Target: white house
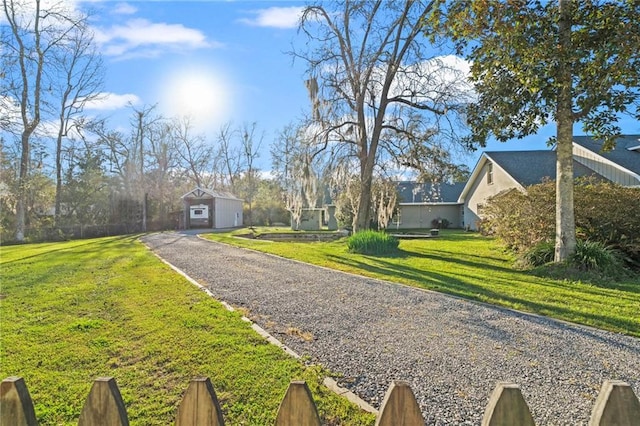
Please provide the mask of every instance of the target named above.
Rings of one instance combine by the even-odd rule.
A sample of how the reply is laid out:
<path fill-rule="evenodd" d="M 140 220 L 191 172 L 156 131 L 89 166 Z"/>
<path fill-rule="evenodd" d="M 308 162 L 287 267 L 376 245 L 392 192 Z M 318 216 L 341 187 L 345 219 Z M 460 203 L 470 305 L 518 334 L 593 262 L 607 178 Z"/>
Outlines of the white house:
<path fill-rule="evenodd" d="M 464 187 L 457 201 L 463 208 L 463 226 L 477 230 L 477 223 L 481 216 L 482 209 L 488 198 L 510 188 L 524 190 L 526 186 L 541 183 L 544 178 L 555 180 L 556 172 L 556 152 L 552 150 L 546 151 L 522 151 L 484 152 L 473 170 L 470 178 Z M 603 143 L 586 136 L 574 137 L 573 149 L 574 163 L 574 177 L 595 176 L 625 186 L 640 187 L 640 134 L 618 137 L 616 147 L 607 153 L 602 151 Z"/>

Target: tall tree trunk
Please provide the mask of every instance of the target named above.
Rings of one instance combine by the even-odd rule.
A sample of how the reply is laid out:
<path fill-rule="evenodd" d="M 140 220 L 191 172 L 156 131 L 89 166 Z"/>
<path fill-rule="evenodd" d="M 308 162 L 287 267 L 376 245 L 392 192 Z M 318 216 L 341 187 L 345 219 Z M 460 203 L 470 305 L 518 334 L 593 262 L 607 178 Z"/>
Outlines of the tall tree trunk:
<path fill-rule="evenodd" d="M 61 207 L 62 189 L 62 143 L 64 124 L 64 118 L 62 115 L 60 118 L 60 126 L 56 142 L 56 181 L 55 200 L 54 223 L 56 227 L 60 226 Z"/>
<path fill-rule="evenodd" d="M 138 125 L 140 149 L 139 156 L 140 154 L 140 187 L 142 206 L 142 232 L 147 232 L 147 192 L 145 191 L 144 174 L 144 139 L 143 120 L 144 112 L 139 110 L 138 115 Z"/>
<path fill-rule="evenodd" d="M 18 192 L 16 211 L 16 241 L 20 242 L 24 242 L 25 236 L 26 211 L 27 183 L 29 172 L 30 148 L 30 143 L 29 141 L 31 132 L 27 131 L 30 129 L 25 129 L 22 135 L 21 145 L 22 149 L 21 156 L 19 173 Z"/>
<path fill-rule="evenodd" d="M 573 153 L 573 124 L 574 120 L 572 108 L 572 66 L 570 58 L 571 40 L 571 0 L 559 0 L 560 17 L 559 22 L 559 46 L 560 50 L 558 76 L 559 87 L 557 113 L 557 139 L 556 196 L 556 224 L 555 261 L 561 262 L 567 259 L 575 250 L 576 243 L 574 209 Z"/>
<path fill-rule="evenodd" d="M 361 190 L 358 202 L 358 208 L 354 223 L 354 232 L 370 229 L 372 189 L 373 172 L 374 164 L 373 157 L 369 154 L 361 163 Z"/>

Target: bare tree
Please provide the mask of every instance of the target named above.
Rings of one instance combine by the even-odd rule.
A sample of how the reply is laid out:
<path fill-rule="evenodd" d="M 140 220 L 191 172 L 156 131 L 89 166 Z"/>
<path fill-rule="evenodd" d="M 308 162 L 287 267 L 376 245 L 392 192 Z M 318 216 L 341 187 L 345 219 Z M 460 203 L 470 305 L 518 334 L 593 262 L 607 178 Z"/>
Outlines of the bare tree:
<path fill-rule="evenodd" d="M 47 101 L 48 94 L 46 90 L 50 69 L 56 50 L 67 43 L 76 27 L 84 19 L 82 15 L 68 9 L 65 3 L 46 3 L 40 0 L 29 1 L 3 0 L 2 4 L 9 31 L 3 35 L 3 61 L 8 67 L 3 70 L 3 76 L 7 81 L 7 94 L 14 99 L 20 108 L 19 135 L 21 151 L 17 189 L 16 218 L 16 241 L 24 241 L 26 209 L 26 192 L 30 171 L 31 139 L 42 120 L 43 107 Z"/>
<path fill-rule="evenodd" d="M 259 157 L 259 151 L 264 138 L 264 133 L 256 136 L 257 123 L 243 124 L 241 131 L 242 150 L 244 166 L 244 172 L 246 179 L 247 186 L 245 195 L 249 210 L 249 224 L 253 226 L 252 207 L 252 203 L 257 191 L 257 180 L 256 173 L 259 171 L 255 169 L 254 164 L 255 160 Z"/>
<path fill-rule="evenodd" d="M 372 191 L 373 204 L 376 215 L 376 221 L 379 229 L 386 229 L 398 206 L 398 197 L 397 184 L 392 179 L 386 178 L 379 178 L 374 180 L 374 187 Z"/>
<path fill-rule="evenodd" d="M 142 222 L 141 224 L 143 233 L 147 230 L 147 200 L 148 194 L 145 161 L 146 146 L 150 137 L 155 131 L 154 127 L 163 122 L 164 119 L 161 116 L 154 114 L 155 105 L 151 106 L 146 106 L 139 110 L 133 108 L 134 114 L 132 121 L 132 126 L 135 130 L 135 135 L 133 138 L 136 149 L 133 151 L 137 157 L 138 171 L 138 191 L 142 209 L 141 215 L 142 217 Z"/>
<path fill-rule="evenodd" d="M 368 228 L 370 224 L 374 170 L 381 162 L 406 155 L 409 148 L 418 144 L 429 145 L 438 134 L 441 139 L 454 139 L 458 115 L 469 100 L 468 87 L 461 71 L 445 58 L 429 57 L 426 52 L 425 22 L 435 2 L 422 0 L 388 1 L 345 1 L 329 3 L 336 8 L 330 10 L 319 4 L 305 8 L 299 29 L 308 38 L 307 51 L 293 53 L 309 64 L 307 85 L 313 106 L 312 117 L 318 131 L 317 150 L 331 149 L 333 156 L 355 158 L 358 163 L 361 188 L 354 225 L 356 230 Z"/>
<path fill-rule="evenodd" d="M 162 121 L 157 123 L 149 129 L 147 136 L 149 144 L 148 147 L 148 155 L 147 174 L 150 186 L 151 197 L 156 199 L 159 205 L 159 218 L 161 225 L 166 226 L 168 223 L 168 206 L 171 202 L 172 189 L 176 189 L 176 185 L 172 184 L 172 180 L 179 175 L 179 156 L 176 142 L 170 130 L 170 127 L 166 121 Z"/>
<path fill-rule="evenodd" d="M 219 161 L 219 167 L 226 176 L 222 186 L 228 187 L 229 190 L 234 193 L 236 192 L 236 180 L 240 173 L 242 166 L 242 153 L 240 149 L 234 142 L 238 130 L 233 128 L 233 125 L 230 121 L 221 126 L 217 135 L 218 148 L 217 153 L 217 158 Z"/>
<path fill-rule="evenodd" d="M 58 99 L 58 131 L 56 139 L 56 184 L 55 207 L 55 223 L 59 224 L 61 209 L 62 185 L 62 168 L 63 138 L 68 137 L 71 129 L 81 130 L 85 126 L 86 118 L 80 117 L 86 104 L 99 98 L 103 80 L 103 67 L 102 60 L 93 42 L 93 37 L 85 19 L 77 21 L 64 44 L 61 43 L 60 48 L 55 50 L 51 67 L 57 78 L 52 81 L 52 90 Z"/>
<path fill-rule="evenodd" d="M 175 118 L 170 125 L 170 131 L 177 145 L 177 149 L 181 164 L 190 180 L 198 187 L 205 187 L 211 185 L 211 175 L 209 171 L 212 167 L 212 162 L 214 155 L 214 147 L 207 142 L 203 135 L 193 135 L 193 126 L 189 117 Z"/>
<path fill-rule="evenodd" d="M 304 130 L 301 126 L 287 125 L 279 136 L 278 141 L 271 146 L 272 167 L 276 180 L 284 190 L 283 201 L 287 210 L 291 212 L 292 218 L 292 227 L 298 230 L 303 208 L 308 207 L 312 197 L 308 192 L 316 186 L 314 181 L 316 177 L 311 164 L 312 157 L 308 151 L 308 146 L 304 141 Z"/>

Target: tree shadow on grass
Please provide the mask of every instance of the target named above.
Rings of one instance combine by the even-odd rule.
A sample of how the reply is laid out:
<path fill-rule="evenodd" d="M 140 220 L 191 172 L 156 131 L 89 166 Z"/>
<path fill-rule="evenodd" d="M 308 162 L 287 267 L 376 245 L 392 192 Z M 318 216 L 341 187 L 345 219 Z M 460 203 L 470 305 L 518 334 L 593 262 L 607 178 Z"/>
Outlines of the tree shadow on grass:
<path fill-rule="evenodd" d="M 560 299 L 547 303 L 540 301 L 535 301 L 494 290 L 471 282 L 475 280 L 486 280 L 490 278 L 494 283 L 511 287 L 518 284 L 517 280 L 490 275 L 490 271 L 496 271 L 495 267 L 457 259 L 426 255 L 427 258 L 434 258 L 477 268 L 480 267 L 485 271 L 477 275 L 463 274 L 455 270 L 447 274 L 403 264 L 394 263 L 384 258 L 370 256 L 368 260 L 374 260 L 377 264 L 372 264 L 353 259 L 346 259 L 338 256 L 328 255 L 333 262 L 365 271 L 377 276 L 386 277 L 390 280 L 471 300 L 543 315 L 550 315 L 554 318 L 593 326 L 636 336 L 640 336 L 640 325 L 635 318 L 616 318 L 606 314 L 603 310 L 593 309 L 589 312 L 585 312 L 581 304 L 576 307 L 569 303 L 562 303 Z M 530 285 L 541 285 L 561 289 L 563 283 L 543 282 L 539 283 L 526 283 Z M 595 297 L 601 296 L 601 290 L 595 287 L 591 290 L 584 289 Z M 528 275 L 507 268 L 502 269 L 525 279 Z M 584 300 L 593 304 L 595 308 L 597 301 Z M 634 297 L 629 297 L 628 301 L 635 301 Z M 564 297 L 575 297 L 569 294 Z M 455 273 L 458 277 L 450 275 Z M 408 257 L 404 252 L 403 256 Z M 603 313 L 593 313 L 595 311 Z"/>
<path fill-rule="evenodd" d="M 106 249 L 106 246 L 111 246 L 115 243 L 129 242 L 133 242 L 138 239 L 139 235 L 126 235 L 110 237 L 102 237 L 98 239 L 75 240 L 47 243 L 37 243 L 40 244 L 47 244 L 49 247 L 44 247 L 38 252 L 30 255 L 18 257 L 4 261 L 0 259 L 0 264 L 5 265 L 26 261 L 32 259 L 44 257 L 57 253 L 61 253 L 79 251 L 84 253 L 98 251 Z M 29 245 L 13 246 L 11 247 L 23 247 L 28 250 Z M 86 250 L 81 249 L 86 246 Z"/>
<path fill-rule="evenodd" d="M 601 288 L 622 291 L 627 293 L 640 294 L 640 274 L 635 274 L 631 272 L 625 273 L 623 272 L 614 277 L 587 271 L 583 271 L 576 268 L 561 264 L 549 264 L 526 271 L 528 275 L 555 280 L 569 280 Z"/>

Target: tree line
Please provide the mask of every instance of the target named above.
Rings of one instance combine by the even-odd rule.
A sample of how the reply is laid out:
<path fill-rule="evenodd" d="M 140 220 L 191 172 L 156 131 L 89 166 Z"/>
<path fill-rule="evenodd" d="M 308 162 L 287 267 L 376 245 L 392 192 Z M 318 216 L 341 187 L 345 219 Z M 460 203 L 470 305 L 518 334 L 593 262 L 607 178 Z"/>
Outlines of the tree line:
<path fill-rule="evenodd" d="M 104 67 L 93 42 L 87 16 L 36 0 L 4 0 L 1 98 L 3 111 L 16 111 L 2 116 L 2 227 L 14 231 L 16 240 L 23 241 L 25 228 L 54 200 L 54 226 L 83 221 L 125 223 L 148 229 L 147 217 L 167 226 L 178 194 L 195 186 L 229 190 L 245 199 L 251 223 L 260 190 L 273 191 L 267 199 L 274 200 L 297 221 L 303 208 L 336 202 L 342 223 L 351 224 L 356 231 L 388 224 L 398 199 L 393 186 L 399 172 L 409 170 L 419 181 L 444 182 L 465 178 L 469 170 L 456 163 L 457 153 L 483 147 L 490 138 L 505 141 L 533 134 L 546 124 L 555 122 L 559 133 L 551 142 L 557 145 L 556 260 L 563 260 L 575 247 L 571 142 L 574 124 L 604 141 L 608 150 L 621 130 L 617 124 L 622 112 L 638 117 L 640 66 L 638 59 L 640 5 L 632 0 L 485 1 L 473 0 L 336 1 L 306 6 L 299 21 L 298 39 L 289 55 L 308 65 L 305 79 L 310 105 L 307 116 L 291 122 L 271 143 L 272 179 L 262 179 L 255 161 L 265 141 L 256 124 L 226 125 L 209 138 L 196 134 L 188 118 L 160 118 L 151 106 L 132 111 L 129 133 L 117 131 L 83 113 L 85 105 L 100 97 Z M 56 117 L 56 132 L 42 127 Z M 46 149 L 52 138 L 56 148 Z"/>

